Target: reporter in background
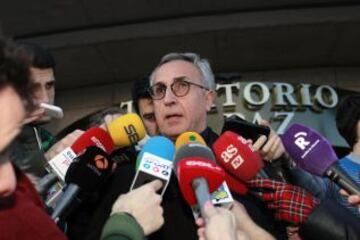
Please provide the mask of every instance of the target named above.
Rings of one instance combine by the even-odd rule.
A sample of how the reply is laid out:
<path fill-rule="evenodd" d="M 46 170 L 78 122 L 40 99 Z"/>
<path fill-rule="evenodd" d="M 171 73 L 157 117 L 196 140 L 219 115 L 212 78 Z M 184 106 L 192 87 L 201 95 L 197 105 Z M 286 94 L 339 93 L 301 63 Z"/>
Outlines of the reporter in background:
<path fill-rule="evenodd" d="M 151 233 L 159 229 L 164 224 L 163 211 L 161 204 L 162 199 L 160 195 L 156 193 L 162 186 L 162 182 L 158 180 L 155 180 L 136 189 L 120 196 L 113 205 L 111 214 L 104 227 L 101 239 L 104 240 L 141 240 Z"/>
<path fill-rule="evenodd" d="M 148 135 L 151 136 L 158 135 L 159 133 L 155 118 L 153 101 L 148 90 L 149 88 L 149 77 L 143 77 L 145 78 L 135 81 L 132 87 L 132 96 L 133 106 L 135 110 L 135 111 L 141 118 L 143 122 L 146 129 Z"/>
<path fill-rule="evenodd" d="M 30 67 L 31 81 L 30 92 L 36 107 L 27 117 L 24 122 L 25 124 L 20 134 L 16 140 L 11 154 L 11 158 L 15 164 L 25 172 L 39 178 L 46 174 L 44 165 L 47 162 L 44 156 L 44 154 L 54 142 L 53 136 L 41 126 L 51 121 L 51 117 L 46 115 L 43 108 L 38 107 L 38 104 L 43 103 L 54 104 L 55 92 L 55 62 L 51 54 L 41 46 L 33 43 L 27 43 L 19 43 L 19 46 L 23 48 L 30 57 Z"/>
<path fill-rule="evenodd" d="M 56 65 L 53 57 L 48 50 L 37 44 L 26 42 L 18 43 L 19 47 L 23 48 L 29 56 L 30 68 L 30 88 L 29 92 L 36 107 L 28 115 L 24 121 L 24 126 L 20 134 L 14 143 L 13 149 L 10 154 L 12 161 L 27 174 L 35 180 L 35 184 L 37 185 L 39 178 L 43 177 L 46 173 L 45 168 L 46 163 L 67 147 L 71 146 L 74 142 L 83 132 L 81 131 L 74 131 L 58 141 L 42 126 L 48 123 L 53 119 L 50 116 L 46 115 L 44 109 L 39 107 L 40 103 L 54 104 L 55 98 L 55 71 Z"/>
<path fill-rule="evenodd" d="M 340 134 L 346 141 L 352 150 L 349 154 L 338 161 L 339 166 L 343 169 L 353 181 L 359 185 L 360 185 L 360 117 L 360 94 L 346 96 L 340 103 L 337 108 L 336 115 L 336 122 L 337 128 Z M 353 206 L 349 203 L 347 198 L 339 193 L 339 187 L 332 183 L 328 183 L 328 195 L 336 199 L 341 204 L 346 207 L 356 215 L 360 218 L 360 213 L 358 208 Z M 355 196 L 350 199 L 357 197 Z"/>
<path fill-rule="evenodd" d="M 65 237 L 46 213 L 43 204 L 34 187 L 26 176 L 14 165 L 10 161 L 9 153 L 11 149 L 10 143 L 20 132 L 26 115 L 25 108 L 30 112 L 34 107 L 30 95 L 29 86 L 30 82 L 29 59 L 25 51 L 12 43 L 0 39 L 0 108 L 3 114 L 0 120 L 0 225 L 2 229 L 0 232 L 0 239 L 37 239 L 41 240 L 54 239 L 67 239 Z"/>

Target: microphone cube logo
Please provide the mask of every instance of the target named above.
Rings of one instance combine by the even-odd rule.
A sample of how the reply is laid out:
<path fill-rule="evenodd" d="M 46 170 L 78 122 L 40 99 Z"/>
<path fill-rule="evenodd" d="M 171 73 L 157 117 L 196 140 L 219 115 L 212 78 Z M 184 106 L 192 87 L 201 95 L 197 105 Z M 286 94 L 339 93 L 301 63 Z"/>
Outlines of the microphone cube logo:
<path fill-rule="evenodd" d="M 310 143 L 310 141 L 306 141 L 305 137 L 307 137 L 307 133 L 305 132 L 299 132 L 294 135 L 295 140 L 294 142 L 301 150 L 305 150 L 306 148 Z"/>
<path fill-rule="evenodd" d="M 295 145 L 304 153 L 301 154 L 301 158 L 303 159 L 319 144 L 320 140 L 320 139 L 313 134 L 314 135 L 310 135 L 306 132 L 302 132 L 297 132 L 294 136 L 295 140 L 294 141 Z"/>
<path fill-rule="evenodd" d="M 73 150 L 69 147 L 65 149 L 64 150 L 49 161 L 49 165 L 50 165 L 54 172 L 60 179 L 64 181 L 67 170 L 68 169 L 70 165 L 76 157 L 77 156 Z"/>
<path fill-rule="evenodd" d="M 140 139 L 140 137 L 136 131 L 136 129 L 134 125 L 130 124 L 128 126 L 124 126 L 124 129 L 126 133 L 131 144 L 136 144 Z"/>
<path fill-rule="evenodd" d="M 232 144 L 231 144 L 221 153 L 221 157 L 225 163 L 228 163 L 230 161 L 231 166 L 235 169 L 239 168 L 242 164 L 243 164 L 244 160 L 238 153 L 238 149 Z"/>
<path fill-rule="evenodd" d="M 172 162 L 147 152 L 146 151 L 143 155 L 139 170 L 158 177 L 166 180 L 170 178 L 170 176 L 172 168 Z"/>
<path fill-rule="evenodd" d="M 92 135 L 91 140 L 95 145 L 96 146 L 100 148 L 104 151 L 106 152 L 107 151 L 105 147 L 99 139 L 94 136 L 93 137 Z"/>

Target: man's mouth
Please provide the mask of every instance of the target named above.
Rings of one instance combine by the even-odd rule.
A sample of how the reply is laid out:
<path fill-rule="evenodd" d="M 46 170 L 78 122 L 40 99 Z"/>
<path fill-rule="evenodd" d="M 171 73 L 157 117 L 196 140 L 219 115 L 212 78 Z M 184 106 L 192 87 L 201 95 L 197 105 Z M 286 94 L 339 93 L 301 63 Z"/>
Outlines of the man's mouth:
<path fill-rule="evenodd" d="M 165 118 L 167 120 L 169 120 L 181 117 L 183 115 L 177 114 L 168 114 L 170 115 L 166 115 Z"/>

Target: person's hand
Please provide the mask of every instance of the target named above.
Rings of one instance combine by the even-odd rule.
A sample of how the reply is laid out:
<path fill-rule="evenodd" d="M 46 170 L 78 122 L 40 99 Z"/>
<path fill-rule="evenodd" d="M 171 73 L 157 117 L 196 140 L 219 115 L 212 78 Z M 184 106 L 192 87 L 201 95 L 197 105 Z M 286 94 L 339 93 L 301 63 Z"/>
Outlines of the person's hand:
<path fill-rule="evenodd" d="M 121 113 L 117 113 L 115 114 L 106 114 L 103 119 L 105 121 L 100 125 L 100 129 L 101 128 L 105 130 L 108 131 L 108 125 L 114 120 L 123 115 Z"/>
<path fill-rule="evenodd" d="M 302 240 L 302 239 L 299 235 L 299 227 L 289 226 L 287 226 L 286 229 L 287 235 L 289 240 Z"/>
<path fill-rule="evenodd" d="M 314 207 L 319 204 L 319 200 L 308 193 L 303 189 L 299 187 L 286 183 L 280 182 L 274 180 L 262 178 L 257 178 L 247 182 L 249 188 L 253 188 L 253 190 L 258 191 L 259 197 L 263 199 L 267 204 L 268 208 L 276 210 L 275 218 L 296 224 L 301 224 L 305 222 L 308 217 L 311 213 Z"/>
<path fill-rule="evenodd" d="M 269 135 L 267 139 L 266 136 L 261 135 L 253 145 L 254 149 L 259 151 L 260 154 L 262 158 L 266 161 L 271 161 L 277 159 L 286 153 L 285 149 L 280 137 L 278 135 L 272 128 Z M 270 127 L 270 123 L 265 120 L 262 120 L 258 123 L 261 125 Z"/>
<path fill-rule="evenodd" d="M 162 226 L 164 222 L 163 213 L 163 209 L 161 206 L 162 197 L 158 194 L 156 192 L 161 189 L 163 183 L 159 180 L 155 180 L 138 188 L 120 196 L 113 205 L 111 214 L 117 213 L 126 212 L 132 215 L 137 221 L 142 228 L 145 235 L 149 235 L 151 233 L 156 231 Z"/>
<path fill-rule="evenodd" d="M 242 231 L 251 239 L 273 240 L 275 240 L 275 238 L 269 233 L 265 230 L 258 226 L 251 218 L 248 214 L 244 206 L 240 203 L 236 201 L 234 201 L 232 206 L 231 211 L 234 215 L 236 217 L 238 229 Z"/>
<path fill-rule="evenodd" d="M 62 139 L 56 143 L 45 153 L 45 157 L 48 161 L 50 160 L 61 152 L 66 148 L 71 146 L 84 132 L 85 131 L 79 130 L 75 130 L 71 133 L 70 133 L 67 135 Z"/>
<path fill-rule="evenodd" d="M 32 112 L 28 113 L 26 117 L 23 122 L 24 125 L 26 125 L 26 124 L 34 122 L 40 119 L 45 113 L 45 109 L 37 106 Z"/>
<path fill-rule="evenodd" d="M 354 206 L 359 208 L 360 211 L 360 196 L 358 195 L 354 195 L 356 194 L 349 195 L 348 192 L 347 192 L 343 189 L 341 189 L 340 192 L 341 195 L 346 196 L 349 198 L 347 199 L 349 203 L 350 204 Z"/>
<path fill-rule="evenodd" d="M 237 240 L 237 228 L 236 230 L 237 225 L 235 216 L 228 210 L 220 207 L 214 207 L 211 202 L 207 202 L 204 207 L 204 218 L 197 219 L 196 223 L 199 227 L 198 232 L 199 240 L 215 240 L 219 239 L 230 240 Z"/>

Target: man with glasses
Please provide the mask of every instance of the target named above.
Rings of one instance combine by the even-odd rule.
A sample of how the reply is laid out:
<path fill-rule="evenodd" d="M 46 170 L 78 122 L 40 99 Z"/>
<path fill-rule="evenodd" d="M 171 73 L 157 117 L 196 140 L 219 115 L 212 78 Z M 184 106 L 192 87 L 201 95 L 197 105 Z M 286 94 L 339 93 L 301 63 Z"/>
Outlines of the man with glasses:
<path fill-rule="evenodd" d="M 215 84 L 213 75 L 208 61 L 195 54 L 169 54 L 163 58 L 150 77 L 151 88 L 149 92 L 153 99 L 155 110 L 156 120 L 161 134 L 174 140 L 182 133 L 186 131 L 195 131 L 201 133 L 210 146 L 218 136 L 207 126 L 207 114 L 213 103 L 215 96 Z M 69 222 L 69 229 L 77 230 L 68 235 L 70 239 L 99 239 L 103 227 L 111 211 L 111 207 L 119 195 L 128 192 L 136 172 L 134 160 L 119 166 L 115 171 L 100 194 L 102 199 L 98 201 L 90 215 L 91 220 L 80 227 L 79 223 L 81 219 L 82 213 L 70 217 L 74 220 L 78 219 L 77 223 Z M 148 236 L 148 240 L 157 239 L 188 240 L 197 239 L 197 228 L 191 209 L 182 197 L 176 177 L 173 173 L 170 182 L 163 196 L 162 206 L 164 210 L 164 226 L 158 231 Z M 266 208 L 262 206 L 259 200 L 243 196 L 244 201 L 241 201 L 246 207 L 252 218 L 254 214 L 259 225 L 264 226 L 277 234 L 277 230 L 272 217 L 268 215 Z"/>
<path fill-rule="evenodd" d="M 207 112 L 210 110 L 215 98 L 215 84 L 214 77 L 209 62 L 198 55 L 193 53 L 171 53 L 164 56 L 153 72 L 150 77 L 150 86 L 149 91 L 154 101 L 155 117 L 161 134 L 174 140 L 181 134 L 187 131 L 194 131 L 200 133 L 210 147 L 219 136 L 207 126 Z M 244 205 L 253 220 L 278 238 L 282 238 L 285 233 L 284 227 L 280 224 L 276 223 L 271 215 L 260 201 L 250 196 L 233 196 Z M 178 221 L 177 214 L 187 219 L 180 230 L 179 228 L 179 233 L 188 232 L 186 236 L 181 236 L 185 239 L 191 239 L 191 233 L 193 221 L 191 215 L 184 211 L 186 203 L 180 198 L 167 203 L 174 206 L 170 209 L 165 207 L 164 210 L 172 213 L 165 215 L 165 225 L 160 231 L 161 236 L 170 236 L 171 226 Z M 173 184 L 170 184 L 170 190 L 165 195 L 172 191 L 174 195 L 180 194 L 177 186 L 176 179 L 172 179 Z M 182 212 L 175 213 L 176 206 L 181 206 Z"/>

